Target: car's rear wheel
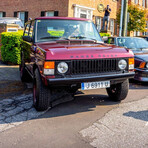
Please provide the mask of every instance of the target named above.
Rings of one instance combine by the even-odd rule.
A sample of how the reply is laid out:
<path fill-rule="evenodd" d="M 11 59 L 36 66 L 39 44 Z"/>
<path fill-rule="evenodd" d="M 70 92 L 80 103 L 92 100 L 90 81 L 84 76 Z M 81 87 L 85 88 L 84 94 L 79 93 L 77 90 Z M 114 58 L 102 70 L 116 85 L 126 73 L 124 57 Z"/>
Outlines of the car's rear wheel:
<path fill-rule="evenodd" d="M 117 84 L 111 85 L 111 87 L 109 88 L 107 88 L 107 92 L 111 100 L 115 101 L 119 101 L 124 100 L 127 96 L 129 88 L 129 82 L 130 81 L 126 80 L 124 82 Z"/>
<path fill-rule="evenodd" d="M 39 72 L 37 68 L 34 73 L 33 88 L 33 99 L 34 107 L 35 107 L 37 111 L 42 111 L 47 110 L 50 106 L 51 96 L 51 92 L 49 88 L 44 85 L 41 79 L 40 73 Z"/>

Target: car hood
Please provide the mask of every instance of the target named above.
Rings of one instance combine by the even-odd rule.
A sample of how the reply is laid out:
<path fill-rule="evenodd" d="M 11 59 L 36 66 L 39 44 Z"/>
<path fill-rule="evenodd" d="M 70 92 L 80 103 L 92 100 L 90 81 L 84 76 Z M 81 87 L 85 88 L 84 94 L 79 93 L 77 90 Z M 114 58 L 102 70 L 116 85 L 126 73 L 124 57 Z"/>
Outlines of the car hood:
<path fill-rule="evenodd" d="M 142 54 L 138 53 L 136 54 L 135 55 L 135 59 L 138 59 L 148 62 L 148 53 L 140 53 Z"/>
<path fill-rule="evenodd" d="M 54 42 L 52 43 L 40 43 L 35 45 L 46 52 L 46 60 L 53 60 L 74 59 L 86 59 L 111 58 L 133 57 L 134 56 L 132 51 L 124 48 L 122 47 L 118 47 L 114 45 L 104 44 L 105 43 L 89 44 L 79 44 L 78 46 L 78 43 L 73 44 L 69 43 L 70 44 L 63 44 Z"/>

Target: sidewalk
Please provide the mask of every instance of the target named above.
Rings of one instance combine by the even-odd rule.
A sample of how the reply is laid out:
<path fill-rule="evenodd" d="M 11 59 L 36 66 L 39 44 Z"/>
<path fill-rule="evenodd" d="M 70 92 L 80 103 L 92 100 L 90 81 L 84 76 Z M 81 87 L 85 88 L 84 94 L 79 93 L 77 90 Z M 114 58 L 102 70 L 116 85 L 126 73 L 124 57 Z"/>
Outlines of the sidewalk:
<path fill-rule="evenodd" d="M 17 65 L 18 66 L 14 66 L 3 64 L 0 60 L 0 100 L 2 100 L 2 99 L 10 97 L 24 93 L 29 90 L 26 90 L 26 86 L 21 82 L 20 77 L 19 70 L 19 66 Z"/>

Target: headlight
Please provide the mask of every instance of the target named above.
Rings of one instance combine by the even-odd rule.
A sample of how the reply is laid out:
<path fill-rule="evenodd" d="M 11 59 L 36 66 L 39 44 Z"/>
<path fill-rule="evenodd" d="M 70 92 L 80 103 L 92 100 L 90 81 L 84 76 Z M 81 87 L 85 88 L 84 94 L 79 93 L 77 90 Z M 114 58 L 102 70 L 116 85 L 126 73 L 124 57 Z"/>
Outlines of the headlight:
<path fill-rule="evenodd" d="M 148 68 L 148 63 L 146 63 L 146 68 Z"/>
<path fill-rule="evenodd" d="M 122 70 L 123 70 L 127 67 L 127 63 L 126 60 L 123 59 L 118 62 L 118 67 Z"/>
<path fill-rule="evenodd" d="M 68 70 L 68 64 L 64 62 L 62 62 L 58 64 L 57 69 L 59 73 L 63 74 L 67 72 Z"/>

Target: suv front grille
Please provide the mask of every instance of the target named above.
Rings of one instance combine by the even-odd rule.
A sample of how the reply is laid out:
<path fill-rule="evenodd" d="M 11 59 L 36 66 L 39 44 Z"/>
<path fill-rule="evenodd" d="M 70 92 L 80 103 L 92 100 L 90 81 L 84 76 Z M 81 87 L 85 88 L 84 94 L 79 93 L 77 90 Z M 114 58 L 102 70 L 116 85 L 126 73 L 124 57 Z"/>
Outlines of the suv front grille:
<path fill-rule="evenodd" d="M 72 64 L 71 67 L 71 74 L 83 74 L 98 73 L 114 72 L 121 71 L 118 68 L 118 63 L 119 59 L 95 59 L 93 60 L 73 60 L 71 64 Z"/>

